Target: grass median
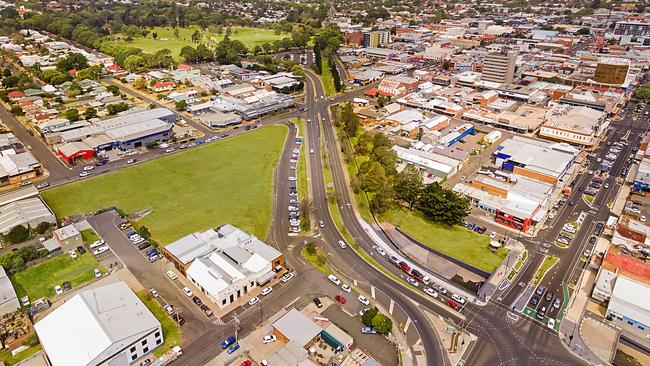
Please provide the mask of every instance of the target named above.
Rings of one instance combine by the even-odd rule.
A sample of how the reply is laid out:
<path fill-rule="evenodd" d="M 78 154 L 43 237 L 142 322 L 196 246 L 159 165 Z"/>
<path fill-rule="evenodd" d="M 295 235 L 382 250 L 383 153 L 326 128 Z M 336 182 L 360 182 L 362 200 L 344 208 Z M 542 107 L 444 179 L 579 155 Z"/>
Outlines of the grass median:
<path fill-rule="evenodd" d="M 301 252 L 302 257 L 306 259 L 310 264 L 320 271 L 326 275 L 328 275 L 332 273 L 327 263 L 327 258 L 320 247 L 314 245 L 309 243 Z"/>
<path fill-rule="evenodd" d="M 164 341 L 163 345 L 154 350 L 153 353 L 155 357 L 159 357 L 165 353 L 174 346 L 181 344 L 181 333 L 179 327 L 150 294 L 147 290 L 143 290 L 136 293 L 139 298 L 158 320 L 161 324 Z"/>
<path fill-rule="evenodd" d="M 334 82 L 334 79 L 330 68 L 329 63 L 327 58 L 322 58 L 321 63 L 321 78 L 324 90 L 327 96 L 330 96 L 336 93 Z"/>
<path fill-rule="evenodd" d="M 555 264 L 559 262 L 559 258 L 552 256 L 545 256 L 544 260 L 543 261 L 537 271 L 533 280 L 533 285 L 536 286 L 538 285 L 545 275 Z"/>
<path fill-rule="evenodd" d="M 232 224 L 261 238 L 266 236 L 272 215 L 273 175 L 287 135 L 287 126 L 275 125 L 250 131 L 238 136 L 197 147 L 108 173 L 72 183 L 43 192 L 42 196 L 59 218 L 79 214 L 88 214 L 105 207 L 117 207 L 128 213 L 132 213 L 148 209 L 150 213 L 139 220 L 139 224 L 148 226 L 155 240 L 164 244 L 172 242 L 190 233 L 210 229 L 226 223 Z"/>

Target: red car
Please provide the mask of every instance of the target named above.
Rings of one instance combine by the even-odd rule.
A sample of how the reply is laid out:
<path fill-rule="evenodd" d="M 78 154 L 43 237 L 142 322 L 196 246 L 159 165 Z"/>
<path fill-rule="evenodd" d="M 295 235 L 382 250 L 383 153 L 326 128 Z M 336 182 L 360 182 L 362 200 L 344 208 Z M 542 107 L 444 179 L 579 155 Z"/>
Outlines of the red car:
<path fill-rule="evenodd" d="M 447 305 L 457 311 L 461 309 L 461 306 L 455 301 L 450 299 L 449 301 L 448 299 Z"/>
<path fill-rule="evenodd" d="M 252 366 L 252 361 L 248 360 L 246 360 L 239 365 L 241 366 Z"/>
<path fill-rule="evenodd" d="M 336 295 L 335 298 L 335 300 L 342 304 L 345 304 L 347 302 L 346 298 L 340 295 Z"/>

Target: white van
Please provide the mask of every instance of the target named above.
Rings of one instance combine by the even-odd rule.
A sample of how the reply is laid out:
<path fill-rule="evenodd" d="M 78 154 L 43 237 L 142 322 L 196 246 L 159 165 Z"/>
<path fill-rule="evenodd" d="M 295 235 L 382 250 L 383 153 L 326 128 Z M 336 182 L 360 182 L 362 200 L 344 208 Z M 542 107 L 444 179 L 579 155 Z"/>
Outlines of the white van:
<path fill-rule="evenodd" d="M 89 246 L 90 249 L 94 249 L 101 246 L 105 244 L 105 241 L 103 240 L 97 240 Z"/>

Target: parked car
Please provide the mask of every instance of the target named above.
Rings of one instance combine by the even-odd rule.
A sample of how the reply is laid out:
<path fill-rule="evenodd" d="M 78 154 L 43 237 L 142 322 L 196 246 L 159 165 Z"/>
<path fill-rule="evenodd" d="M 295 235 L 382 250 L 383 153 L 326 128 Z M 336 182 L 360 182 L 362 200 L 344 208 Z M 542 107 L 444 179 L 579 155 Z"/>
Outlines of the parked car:
<path fill-rule="evenodd" d="M 192 300 L 197 306 L 201 306 L 203 304 L 201 300 L 198 296 L 193 296 Z"/>
<path fill-rule="evenodd" d="M 459 295 L 455 294 L 452 294 L 451 296 L 453 300 L 459 303 L 459 304 L 463 304 L 467 301 L 464 298 Z"/>
<path fill-rule="evenodd" d="M 351 287 L 349 285 L 345 284 L 344 283 L 341 287 L 343 291 L 348 292 L 346 293 L 350 293 L 351 291 Z"/>
<path fill-rule="evenodd" d="M 81 246 L 77 246 L 77 250 L 79 253 L 80 254 L 85 254 L 86 252 L 86 251 L 83 246 L 79 245 Z"/>
<path fill-rule="evenodd" d="M 261 295 L 264 296 L 268 295 L 269 294 L 273 291 L 273 288 L 269 286 L 269 287 L 264 288 L 261 292 Z"/>
<path fill-rule="evenodd" d="M 174 310 L 173 305 L 168 304 L 164 306 L 164 310 L 166 311 L 168 315 L 172 315 L 174 314 Z"/>
<path fill-rule="evenodd" d="M 36 185 L 36 187 L 37 189 L 41 189 L 45 188 L 49 186 L 49 183 L 47 182 L 42 182 Z"/>
<path fill-rule="evenodd" d="M 98 278 L 102 277 L 102 274 L 100 270 L 96 268 L 93 271 L 95 277 Z"/>
<path fill-rule="evenodd" d="M 94 256 L 95 255 L 99 255 L 109 250 L 108 246 L 101 246 L 99 247 L 93 251 Z"/>
<path fill-rule="evenodd" d="M 62 290 L 61 286 L 57 285 L 55 286 L 54 287 L 54 288 L 56 295 L 60 295 L 63 294 L 63 288 Z"/>
<path fill-rule="evenodd" d="M 63 289 L 67 291 L 71 290 L 72 288 L 71 283 L 67 281 L 66 281 L 61 285 L 63 285 Z"/>
<path fill-rule="evenodd" d="M 348 301 L 341 295 L 336 295 L 335 298 L 336 301 L 342 304 L 344 304 Z"/>
<path fill-rule="evenodd" d="M 361 333 L 364 334 L 376 334 L 376 330 L 374 328 L 370 327 L 362 327 L 361 329 Z"/>
<path fill-rule="evenodd" d="M 249 300 L 248 304 L 252 306 L 253 305 L 257 304 L 259 302 L 259 298 L 258 297 L 254 297 Z"/>
<path fill-rule="evenodd" d="M 77 252 L 75 250 L 71 250 L 68 252 L 70 256 L 72 259 L 76 259 L 77 257 Z"/>
<path fill-rule="evenodd" d="M 166 274 L 171 280 L 175 280 L 179 277 L 174 273 L 176 272 L 174 272 L 170 270 L 171 271 L 167 271 Z"/>
<path fill-rule="evenodd" d="M 329 275 L 328 278 L 332 283 L 338 286 L 341 285 L 341 281 L 335 276 L 333 275 Z"/>
<path fill-rule="evenodd" d="M 281 282 L 284 283 L 285 283 L 292 279 L 294 276 L 294 274 L 292 273 L 288 273 L 283 276 L 282 275 Z"/>
<path fill-rule="evenodd" d="M 408 277 L 407 280 L 408 283 L 415 287 L 418 287 L 419 285 L 419 284 L 416 280 L 411 277 Z"/>
<path fill-rule="evenodd" d="M 534 306 L 538 304 L 539 300 L 539 298 L 535 296 L 532 296 L 530 300 L 530 304 Z"/>
<path fill-rule="evenodd" d="M 160 295 L 159 294 L 155 288 L 152 288 L 151 287 L 150 292 L 152 296 L 152 297 L 156 298 Z"/>
<path fill-rule="evenodd" d="M 227 353 L 230 354 L 234 353 L 236 351 L 240 348 L 240 345 L 237 343 L 236 343 L 232 345 L 227 349 Z"/>
<path fill-rule="evenodd" d="M 236 340 L 234 336 L 230 336 L 221 342 L 220 345 L 222 349 L 225 349 L 232 345 L 236 343 Z"/>
<path fill-rule="evenodd" d="M 276 342 L 277 339 L 275 335 L 266 335 L 268 336 L 264 336 L 262 340 L 264 344 Z"/>
<path fill-rule="evenodd" d="M 314 299 L 313 297 L 313 301 L 314 303 L 317 307 L 318 308 L 322 308 L 322 303 L 319 298 L 315 297 Z"/>
<path fill-rule="evenodd" d="M 365 296 L 361 295 L 359 295 L 357 299 L 358 299 L 358 301 L 367 306 L 370 302 L 369 301 Z"/>
<path fill-rule="evenodd" d="M 457 311 L 461 309 L 461 306 L 453 300 L 451 298 L 449 301 L 448 299 L 447 305 L 453 309 Z"/>
<path fill-rule="evenodd" d="M 204 304 L 200 306 L 201 310 L 209 317 L 213 315 L 213 313 L 209 307 L 205 304 Z"/>
<path fill-rule="evenodd" d="M 185 295 L 190 298 L 193 297 L 193 294 L 191 290 L 187 287 L 183 287 L 182 290 Z"/>

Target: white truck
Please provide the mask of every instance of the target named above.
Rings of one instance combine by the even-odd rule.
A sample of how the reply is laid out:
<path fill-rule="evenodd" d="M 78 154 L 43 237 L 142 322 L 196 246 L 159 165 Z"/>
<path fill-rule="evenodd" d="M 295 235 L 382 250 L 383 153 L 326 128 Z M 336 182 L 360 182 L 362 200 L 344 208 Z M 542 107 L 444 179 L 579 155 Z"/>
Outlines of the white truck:
<path fill-rule="evenodd" d="M 183 354 L 182 348 L 178 346 L 174 346 L 166 353 L 162 355 L 162 356 L 152 363 L 152 366 L 164 366 L 169 364 L 175 360 L 180 356 Z"/>

